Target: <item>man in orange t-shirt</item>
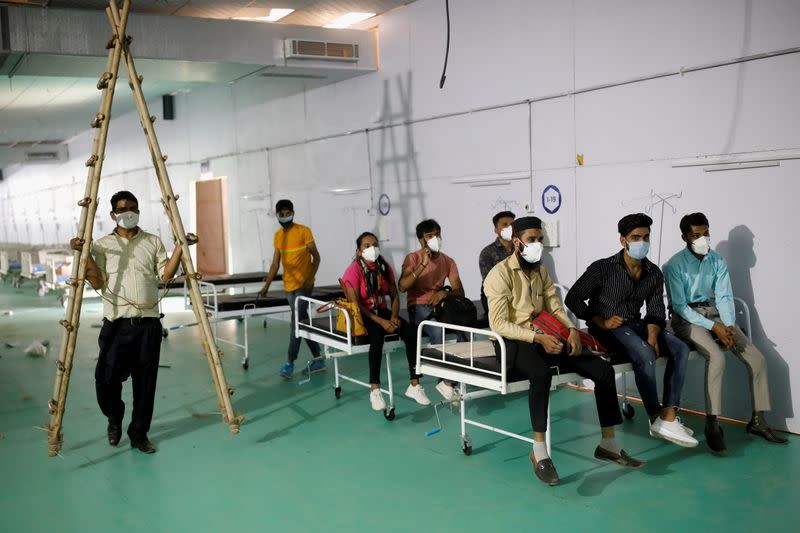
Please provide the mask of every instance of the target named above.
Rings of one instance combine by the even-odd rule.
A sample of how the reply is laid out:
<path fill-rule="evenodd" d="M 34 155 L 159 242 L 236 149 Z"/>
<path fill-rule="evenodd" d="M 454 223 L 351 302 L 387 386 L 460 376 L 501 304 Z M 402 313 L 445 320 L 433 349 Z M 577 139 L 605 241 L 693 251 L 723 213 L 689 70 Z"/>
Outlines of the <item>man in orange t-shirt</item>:
<path fill-rule="evenodd" d="M 295 336 L 295 307 L 298 296 L 311 296 L 320 261 L 320 255 L 315 245 L 311 230 L 307 227 L 293 222 L 294 210 L 292 202 L 286 199 L 280 199 L 276 205 L 276 215 L 282 227 L 275 233 L 273 242 L 275 251 L 272 263 L 264 286 L 260 292 L 260 296 L 266 296 L 270 285 L 277 275 L 279 267 L 283 265 L 283 282 L 291 313 L 291 327 L 287 361 L 281 366 L 280 375 L 286 379 L 291 379 L 294 369 L 294 362 L 298 357 L 301 339 Z M 315 342 L 305 339 L 314 358 L 305 371 L 312 373 L 326 370 L 319 345 Z M 300 301 L 298 310 L 299 320 L 308 319 L 308 302 Z"/>

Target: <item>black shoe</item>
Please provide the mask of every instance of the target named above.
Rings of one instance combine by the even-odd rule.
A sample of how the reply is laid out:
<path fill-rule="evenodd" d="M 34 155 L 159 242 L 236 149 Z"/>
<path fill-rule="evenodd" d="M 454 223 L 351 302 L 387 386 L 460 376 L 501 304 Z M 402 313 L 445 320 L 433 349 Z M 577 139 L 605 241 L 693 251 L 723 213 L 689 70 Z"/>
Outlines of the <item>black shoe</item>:
<path fill-rule="evenodd" d="M 778 444 L 787 444 L 789 440 L 776 434 L 772 429 L 765 425 L 758 425 L 752 420 L 746 425 L 746 432 L 751 435 L 757 436 L 762 438 L 768 442 Z"/>
<path fill-rule="evenodd" d="M 602 461 L 612 462 L 624 467 L 633 468 L 641 468 L 646 462 L 629 456 L 624 450 L 621 450 L 619 454 L 616 454 L 599 446 L 595 449 L 594 456 L 595 458 Z"/>
<path fill-rule="evenodd" d="M 707 424 L 704 431 L 708 447 L 715 453 L 724 453 L 726 450 L 726 446 L 724 440 L 724 433 L 722 427 L 717 424 Z"/>
<path fill-rule="evenodd" d="M 558 485 L 560 481 L 555 467 L 551 459 L 549 458 L 537 461 L 532 451 L 529 456 L 534 468 L 535 475 L 543 482 L 551 486 Z"/>
<path fill-rule="evenodd" d="M 131 440 L 131 447 L 140 450 L 142 453 L 151 454 L 156 452 L 156 448 L 149 440 L 146 436 L 144 438 L 133 440 Z"/>
<path fill-rule="evenodd" d="M 111 446 L 117 446 L 121 438 L 121 425 L 109 422 L 107 429 L 107 433 L 108 441 Z"/>

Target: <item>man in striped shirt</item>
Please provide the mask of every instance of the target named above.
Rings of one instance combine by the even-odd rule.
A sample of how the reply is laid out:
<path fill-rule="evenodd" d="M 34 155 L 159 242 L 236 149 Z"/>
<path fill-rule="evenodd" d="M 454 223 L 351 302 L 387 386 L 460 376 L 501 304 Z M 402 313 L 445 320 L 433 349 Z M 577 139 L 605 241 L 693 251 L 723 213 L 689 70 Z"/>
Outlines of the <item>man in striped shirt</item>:
<path fill-rule="evenodd" d="M 587 322 L 590 333 L 609 349 L 628 356 L 633 366 L 637 386 L 651 423 L 650 434 L 685 447 L 695 447 L 698 442 L 677 416 L 686 370 L 689 350 L 686 344 L 666 330 L 666 312 L 664 304 L 664 279 L 661 270 L 646 258 L 649 249 L 652 220 L 649 216 L 639 213 L 625 216 L 618 223 L 619 238 L 622 249 L 613 256 L 593 262 L 568 293 L 564 303 L 579 317 Z M 663 404 L 659 402 L 655 370 L 655 363 L 658 356 L 668 357 L 664 378 Z M 640 311 L 646 305 L 646 313 L 643 318 Z"/>
<path fill-rule="evenodd" d="M 97 400 L 102 412 L 108 419 L 107 435 L 110 444 L 115 447 L 120 441 L 125 405 L 121 398 L 122 384 L 130 375 L 133 387 L 133 405 L 132 418 L 127 431 L 132 446 L 144 453 L 153 453 L 157 450 L 147 437 L 153 413 L 162 331 L 158 306 L 158 285 L 160 281 L 166 284 L 173 278 L 180 264 L 182 250 L 178 246 L 168 261 L 164 245 L 158 237 L 138 228 L 139 210 L 137 197 L 127 191 L 119 191 L 111 199 L 111 217 L 117 225 L 112 233 L 95 241 L 87 261 L 86 279 L 95 290 L 102 290 L 104 319 L 98 342 L 100 351 L 95 373 Z M 71 239 L 70 246 L 79 251 L 83 245 L 82 239 Z"/>

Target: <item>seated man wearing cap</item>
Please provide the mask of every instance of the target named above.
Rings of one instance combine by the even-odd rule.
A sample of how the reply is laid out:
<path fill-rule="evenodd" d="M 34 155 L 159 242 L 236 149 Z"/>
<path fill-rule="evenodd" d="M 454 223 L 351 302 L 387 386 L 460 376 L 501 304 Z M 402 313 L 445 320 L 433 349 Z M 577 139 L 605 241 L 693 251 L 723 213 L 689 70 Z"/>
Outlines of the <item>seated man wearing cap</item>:
<path fill-rule="evenodd" d="M 507 368 L 509 375 L 530 380 L 529 407 L 535 442 L 530 457 L 536 476 L 546 484 L 555 485 L 559 483 L 557 471 L 547 451 L 545 440 L 552 367 L 558 367 L 561 372 L 573 372 L 595 382 L 594 390 L 602 437 L 594 453 L 595 458 L 628 467 L 637 468 L 645 463 L 628 455 L 615 440 L 614 426 L 622 423 L 618 402 L 613 367 L 603 359 L 594 355 L 584 355 L 577 330 L 567 315 L 546 269 L 540 262 L 544 235 L 539 217 L 524 217 L 515 220 L 512 224 L 514 253 L 496 265 L 489 273 L 483 286 L 489 303 L 489 320 L 491 329 L 505 338 Z M 547 334 L 534 331 L 530 320 L 543 311 L 552 315 L 571 331 L 566 342 Z"/>

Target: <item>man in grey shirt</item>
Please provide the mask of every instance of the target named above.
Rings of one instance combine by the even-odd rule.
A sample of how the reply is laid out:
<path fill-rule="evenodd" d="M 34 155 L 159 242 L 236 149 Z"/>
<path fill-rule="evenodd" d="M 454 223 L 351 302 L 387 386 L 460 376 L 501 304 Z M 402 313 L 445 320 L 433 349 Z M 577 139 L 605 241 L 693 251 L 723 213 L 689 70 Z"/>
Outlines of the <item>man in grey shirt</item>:
<path fill-rule="evenodd" d="M 512 224 L 515 219 L 515 213 L 508 211 L 503 211 L 496 214 L 492 219 L 494 231 L 497 236 L 494 241 L 482 249 L 479 256 L 479 268 L 482 280 L 481 293 L 481 301 L 484 311 L 488 316 L 488 304 L 486 296 L 483 289 L 483 282 L 486 278 L 488 274 L 495 265 L 509 257 L 514 252 L 512 238 Z"/>
<path fill-rule="evenodd" d="M 100 351 L 95 373 L 97 400 L 102 412 L 108 419 L 107 435 L 110 444 L 115 447 L 120 441 L 125 405 L 121 398 L 122 384 L 130 375 L 133 387 L 133 406 L 132 419 L 127 430 L 132 446 L 145 453 L 154 453 L 156 449 L 147 437 L 153 413 L 162 331 L 158 306 L 158 286 L 160 281 L 167 283 L 173 278 L 179 266 L 182 253 L 178 246 L 168 261 L 164 245 L 160 239 L 138 227 L 139 211 L 137 198 L 129 191 L 119 191 L 111 199 L 111 217 L 117 226 L 112 233 L 95 241 L 87 261 L 86 279 L 95 290 L 101 290 L 104 318 L 98 341 Z M 69 243 L 74 250 L 81 250 L 83 241 L 75 238 Z"/>

